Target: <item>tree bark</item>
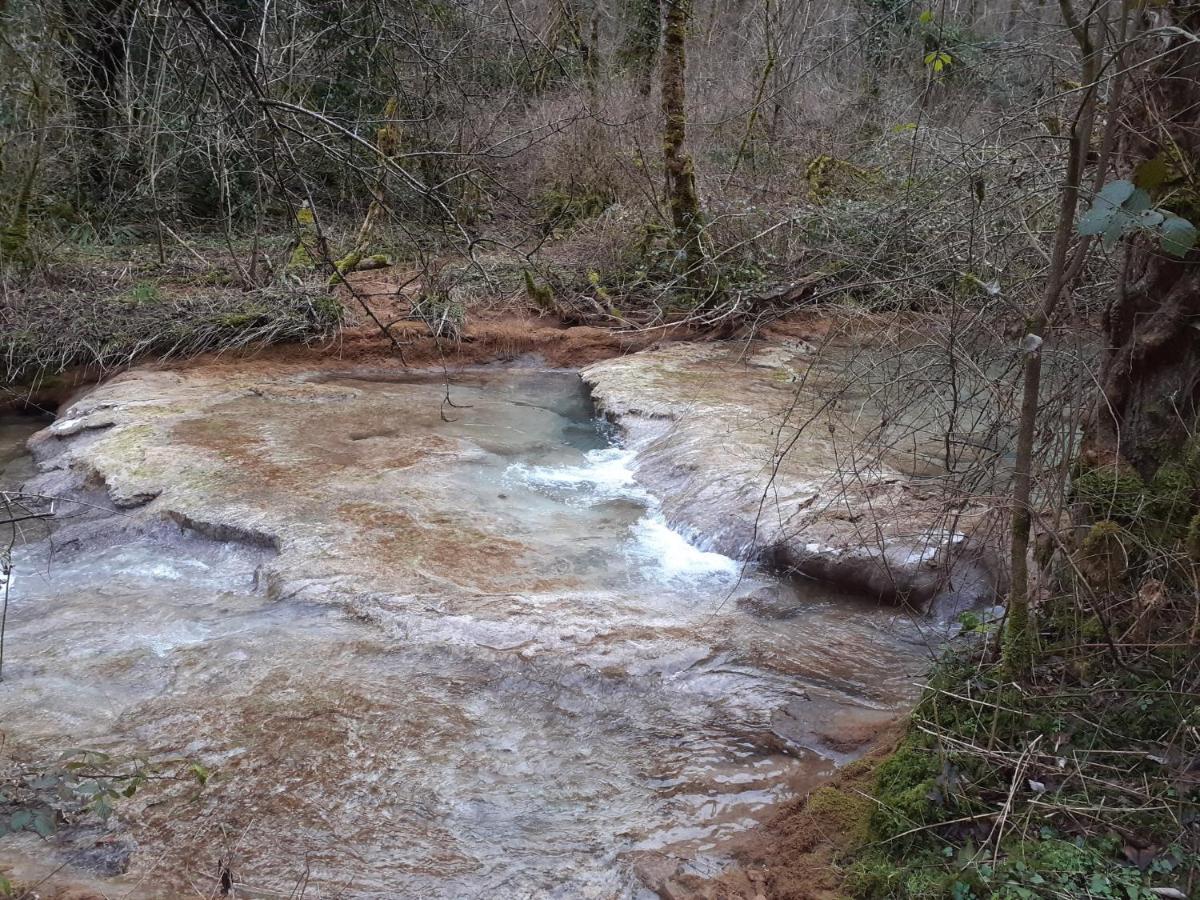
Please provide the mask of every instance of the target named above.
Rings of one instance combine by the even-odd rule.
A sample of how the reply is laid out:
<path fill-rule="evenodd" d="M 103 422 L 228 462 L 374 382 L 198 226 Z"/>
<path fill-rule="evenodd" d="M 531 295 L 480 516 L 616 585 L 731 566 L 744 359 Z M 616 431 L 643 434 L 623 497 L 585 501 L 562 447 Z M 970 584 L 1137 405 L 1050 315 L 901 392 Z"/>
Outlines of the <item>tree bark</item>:
<path fill-rule="evenodd" d="M 1151 237 L 1139 237 L 1128 246 L 1124 274 L 1103 318 L 1105 342 L 1097 401 L 1085 429 L 1083 452 L 1088 465 L 1130 465 L 1149 480 L 1163 463 L 1179 456 L 1185 444 L 1196 431 L 1200 400 L 1200 252 L 1195 248 L 1182 260 L 1166 254 Z M 1161 158 L 1169 165 L 1168 182 L 1152 193 L 1155 202 L 1200 226 L 1200 42 L 1200 8 L 1195 3 L 1174 0 L 1156 11 L 1146 36 L 1139 43 L 1137 56 L 1147 61 L 1140 69 L 1135 56 L 1130 89 L 1120 111 L 1122 140 L 1117 160 L 1118 173 L 1129 178 L 1140 163 Z"/>
<path fill-rule="evenodd" d="M 624 62 L 633 70 L 638 93 L 647 98 L 651 91 L 654 66 L 661 40 L 661 23 L 662 17 L 661 0 L 628 0 L 627 12 L 630 22 L 621 53 Z"/>
<path fill-rule="evenodd" d="M 695 282 L 703 262 L 702 215 L 696 187 L 693 161 L 684 149 L 686 134 L 686 36 L 692 10 L 691 0 L 664 0 L 666 7 L 661 74 L 662 86 L 662 107 L 665 119 L 663 142 L 668 199 L 677 243 L 685 264 L 688 281 Z"/>
<path fill-rule="evenodd" d="M 128 53 L 127 33 L 131 4 L 125 0 L 66 0 L 62 7 L 64 28 L 71 44 L 64 63 L 64 73 L 76 107 L 78 121 L 89 142 L 87 151 L 82 155 L 81 168 L 93 197 L 103 197 L 108 193 L 111 143 L 109 132 L 114 124 L 114 113 L 119 103 L 119 78 Z"/>
<path fill-rule="evenodd" d="M 1071 128 L 1066 176 L 1061 195 L 1054 246 L 1042 301 L 1027 322 L 1022 395 L 1013 478 L 1013 500 L 1010 549 L 1011 582 L 1001 646 L 1004 669 L 1014 680 L 1027 676 L 1032 668 L 1034 645 L 1030 604 L 1029 550 L 1031 545 L 1035 434 L 1040 406 L 1043 341 L 1063 294 L 1079 267 L 1067 262 L 1088 150 L 1091 144 L 1101 59 L 1092 35 L 1093 23 L 1077 21 L 1069 0 L 1059 0 L 1063 17 L 1081 49 L 1082 83 L 1087 86 Z M 1081 262 L 1085 247 L 1075 254 Z"/>

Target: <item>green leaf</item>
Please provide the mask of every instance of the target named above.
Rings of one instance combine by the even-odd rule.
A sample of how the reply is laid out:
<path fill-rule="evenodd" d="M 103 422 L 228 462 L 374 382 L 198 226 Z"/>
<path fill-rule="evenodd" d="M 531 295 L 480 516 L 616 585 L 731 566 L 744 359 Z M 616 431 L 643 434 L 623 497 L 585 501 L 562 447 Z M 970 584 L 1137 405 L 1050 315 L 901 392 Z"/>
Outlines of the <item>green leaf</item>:
<path fill-rule="evenodd" d="M 1114 218 L 1116 210 L 1111 207 L 1104 207 L 1094 206 L 1080 218 L 1076 229 L 1083 236 L 1093 236 L 1103 234 L 1108 228 Z"/>
<path fill-rule="evenodd" d="M 1102 201 L 1115 207 L 1120 207 L 1131 197 L 1136 189 L 1133 183 L 1125 179 L 1121 179 L 1110 182 L 1103 187 L 1095 199 L 1098 204 Z"/>
<path fill-rule="evenodd" d="M 9 823 L 9 827 L 12 832 L 17 832 L 23 830 L 32 822 L 33 814 L 27 810 L 20 810 L 11 816 Z"/>
<path fill-rule="evenodd" d="M 1122 205 L 1122 208 L 1128 212 L 1134 214 L 1149 210 L 1152 206 L 1152 202 L 1149 194 L 1140 188 L 1135 188 L 1134 190 Z"/>
<path fill-rule="evenodd" d="M 1105 248 L 1111 250 L 1121 238 L 1130 223 L 1130 219 L 1121 209 L 1115 209 L 1112 218 L 1102 235 L 1102 242 Z"/>
<path fill-rule="evenodd" d="M 53 811 L 48 809 L 41 809 L 34 817 L 32 824 L 34 831 L 43 838 L 47 838 L 56 832 L 56 824 Z"/>
<path fill-rule="evenodd" d="M 929 52 L 925 55 L 924 60 L 925 65 L 932 67 L 934 72 L 938 73 L 942 72 L 944 68 L 952 63 L 952 57 L 946 52 L 939 50 Z"/>
<path fill-rule="evenodd" d="M 918 21 L 923 24 L 927 24 L 932 22 L 934 18 L 933 10 L 927 9 L 922 11 L 918 17 Z"/>
<path fill-rule="evenodd" d="M 1165 252 L 1179 258 L 1184 258 L 1196 244 L 1200 234 L 1196 228 L 1187 220 L 1175 215 L 1168 215 L 1159 227 L 1162 247 Z"/>
<path fill-rule="evenodd" d="M 97 781 L 93 780 L 78 785 L 74 790 L 80 795 L 89 797 L 97 795 L 101 793 L 102 789 L 100 785 Z"/>

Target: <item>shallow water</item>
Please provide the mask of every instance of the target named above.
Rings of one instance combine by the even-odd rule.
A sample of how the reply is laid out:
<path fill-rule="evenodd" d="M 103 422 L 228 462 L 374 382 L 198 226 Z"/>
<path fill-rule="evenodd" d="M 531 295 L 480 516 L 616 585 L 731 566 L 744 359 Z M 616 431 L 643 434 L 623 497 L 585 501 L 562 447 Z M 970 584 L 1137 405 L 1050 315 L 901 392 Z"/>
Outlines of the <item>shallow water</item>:
<path fill-rule="evenodd" d="M 122 807 L 110 835 L 130 848 L 128 872 L 108 881 L 114 894 L 165 895 L 212 884 L 218 856 L 231 857 L 243 896 L 285 896 L 305 877 L 311 896 L 465 896 L 632 897 L 647 893 L 635 875 L 639 857 L 666 852 L 699 872 L 720 868 L 727 839 L 753 825 L 780 800 L 825 778 L 852 752 L 788 718 L 809 708 L 832 737 L 908 704 L 927 655 L 920 629 L 897 613 L 813 586 L 785 585 L 672 529 L 634 476 L 636 461 L 593 416 L 585 388 L 572 373 L 488 369 L 456 377 L 448 406 L 438 379 L 358 374 L 313 379 L 353 390 L 332 424 L 286 420 L 271 399 L 236 399 L 204 425 L 248 423 L 277 459 L 338 461 L 336 488 L 412 498 L 426 515 L 432 499 L 445 505 L 445 540 L 416 579 L 381 562 L 355 575 L 375 593 L 369 616 L 337 595 L 262 588 L 282 581 L 268 551 L 159 531 L 61 552 L 32 532 L 17 550 L 0 718 L 14 754 L 33 759 L 70 746 L 189 756 L 219 773 L 198 800 L 170 792 Z M 0 845 L 0 860 L 34 874 L 79 861 L 77 842 L 66 834 L 46 845 L 28 837 Z M 416 434 L 447 450 L 432 464 L 378 472 L 391 441 L 410 451 Z M 25 424 L 0 430 L 9 447 L 30 433 Z M 250 487 L 229 485 L 231 501 L 245 502 Z M 285 502 L 263 484 L 256 503 Z M 7 472 L 28 474 L 28 460 L 16 459 Z M 515 547 L 505 556 L 488 552 L 493 544 Z"/>

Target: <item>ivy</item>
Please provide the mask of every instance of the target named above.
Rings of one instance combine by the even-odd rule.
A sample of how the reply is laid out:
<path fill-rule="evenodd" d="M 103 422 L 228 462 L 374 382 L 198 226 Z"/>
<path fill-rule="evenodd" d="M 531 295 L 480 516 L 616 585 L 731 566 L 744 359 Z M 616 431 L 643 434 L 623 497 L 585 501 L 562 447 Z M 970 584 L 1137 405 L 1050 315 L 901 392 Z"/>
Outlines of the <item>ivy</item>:
<path fill-rule="evenodd" d="M 22 832 L 32 832 L 46 839 L 54 834 L 62 822 L 90 814 L 104 823 L 112 816 L 118 803 L 134 796 L 147 781 L 154 779 L 194 782 L 202 789 L 211 778 L 211 773 L 196 761 L 169 759 L 153 763 L 141 758 L 123 764 L 108 754 L 93 750 L 72 750 L 64 754 L 57 764 L 45 769 L 0 778 L 0 838 Z M 170 771 L 181 765 L 183 771 Z"/>
<path fill-rule="evenodd" d="M 949 53 L 941 50 L 935 50 L 926 54 L 924 58 L 924 64 L 928 67 L 932 68 L 933 72 L 939 74 L 946 68 L 952 64 L 953 60 Z"/>
<path fill-rule="evenodd" d="M 1087 236 L 1100 236 L 1104 248 L 1111 249 L 1123 236 L 1133 233 L 1142 233 L 1157 239 L 1164 252 L 1181 259 L 1196 245 L 1200 232 L 1191 222 L 1169 211 L 1155 207 L 1148 192 L 1128 180 L 1122 179 L 1107 183 L 1096 196 L 1089 210 L 1081 216 L 1077 226 L 1078 233 Z"/>

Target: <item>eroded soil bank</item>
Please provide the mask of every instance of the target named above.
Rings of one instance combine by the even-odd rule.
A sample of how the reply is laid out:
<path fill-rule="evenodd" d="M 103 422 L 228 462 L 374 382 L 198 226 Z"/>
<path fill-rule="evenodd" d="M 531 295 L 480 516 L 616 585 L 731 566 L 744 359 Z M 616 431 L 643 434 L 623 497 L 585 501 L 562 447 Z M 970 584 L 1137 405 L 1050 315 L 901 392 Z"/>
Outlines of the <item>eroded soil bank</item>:
<path fill-rule="evenodd" d="M 67 746 L 194 758 L 218 774 L 202 792 L 165 783 L 137 795 L 103 831 L 66 827 L 57 838 L 7 841 L 0 860 L 19 877 L 85 880 L 107 895 L 158 896 L 213 889 L 226 859 L 243 895 L 286 895 L 302 882 L 347 896 L 644 896 L 664 878 L 719 874 L 733 839 L 855 756 L 911 701 L 937 631 L 903 610 L 760 570 L 729 544 L 673 529 L 678 495 L 656 491 L 652 449 L 631 427 L 624 447 L 597 421 L 578 375 L 539 368 L 472 369 L 452 375 L 360 368 L 337 371 L 233 363 L 178 371 L 135 370 L 83 395 L 31 443 L 39 472 L 24 489 L 61 498 L 52 542 L 32 531 L 18 554 L 1 709 L 9 755 L 32 764 Z M 647 384 L 648 397 L 664 398 L 662 381 Z"/>

